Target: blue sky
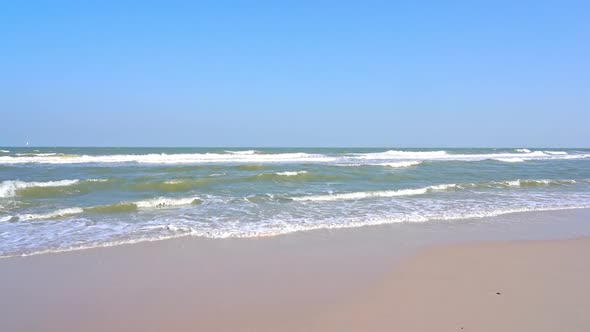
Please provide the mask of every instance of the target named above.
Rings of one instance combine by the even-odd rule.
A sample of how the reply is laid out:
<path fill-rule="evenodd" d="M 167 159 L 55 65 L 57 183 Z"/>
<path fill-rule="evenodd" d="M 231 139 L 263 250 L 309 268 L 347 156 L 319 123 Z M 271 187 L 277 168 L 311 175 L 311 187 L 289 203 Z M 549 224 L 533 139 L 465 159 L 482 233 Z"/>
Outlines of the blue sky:
<path fill-rule="evenodd" d="M 370 1 L 268 1 L 231 2 L 117 1 L 72 2 L 14 1 L 0 4 L 0 146 L 22 145 L 26 142 L 40 146 L 366 146 L 499 147 L 503 146 L 586 147 L 590 146 L 590 6 L 587 2 L 499 1 L 374 2 Z"/>

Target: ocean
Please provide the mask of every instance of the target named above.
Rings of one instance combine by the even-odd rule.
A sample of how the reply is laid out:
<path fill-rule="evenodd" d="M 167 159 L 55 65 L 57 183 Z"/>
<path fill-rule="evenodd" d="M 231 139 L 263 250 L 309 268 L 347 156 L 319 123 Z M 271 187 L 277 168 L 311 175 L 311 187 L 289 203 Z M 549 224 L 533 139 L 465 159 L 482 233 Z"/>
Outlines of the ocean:
<path fill-rule="evenodd" d="M 494 149 L 303 148 L 23 148 L 0 147 L 0 257 L 72 250 L 185 236 L 215 238 L 276 236 L 294 232 L 388 224 L 452 222 L 524 211 L 544 211 L 590 207 L 590 149 L 536 149 L 516 148 Z"/>

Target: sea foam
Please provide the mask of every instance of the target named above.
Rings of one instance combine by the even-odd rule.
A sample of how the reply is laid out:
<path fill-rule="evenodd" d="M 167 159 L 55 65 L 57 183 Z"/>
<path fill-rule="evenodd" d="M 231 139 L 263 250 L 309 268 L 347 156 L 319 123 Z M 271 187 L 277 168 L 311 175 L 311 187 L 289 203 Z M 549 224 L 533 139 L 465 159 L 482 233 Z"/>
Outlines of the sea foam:
<path fill-rule="evenodd" d="M 18 191 L 24 189 L 28 188 L 41 187 L 57 187 L 70 186 L 76 184 L 81 181 L 77 179 L 73 179 L 71 180 L 64 180 L 41 182 L 27 182 L 16 180 L 12 180 L 4 181 L 0 183 L 0 197 L 12 197 L 16 195 Z"/>

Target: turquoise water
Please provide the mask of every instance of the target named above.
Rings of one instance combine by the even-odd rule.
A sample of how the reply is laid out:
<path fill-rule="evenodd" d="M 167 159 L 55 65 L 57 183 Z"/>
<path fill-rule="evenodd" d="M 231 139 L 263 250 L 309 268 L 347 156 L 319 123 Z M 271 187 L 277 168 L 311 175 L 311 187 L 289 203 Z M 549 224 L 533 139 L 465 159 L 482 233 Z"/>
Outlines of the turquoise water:
<path fill-rule="evenodd" d="M 366 149 L 150 148 L 0 148 L 0 256 L 6 256 L 68 250 L 190 235 L 215 238 L 272 236 L 291 232 L 327 228 L 355 227 L 388 223 L 415 223 L 483 217 L 521 211 L 539 211 L 590 207 L 590 149 Z"/>

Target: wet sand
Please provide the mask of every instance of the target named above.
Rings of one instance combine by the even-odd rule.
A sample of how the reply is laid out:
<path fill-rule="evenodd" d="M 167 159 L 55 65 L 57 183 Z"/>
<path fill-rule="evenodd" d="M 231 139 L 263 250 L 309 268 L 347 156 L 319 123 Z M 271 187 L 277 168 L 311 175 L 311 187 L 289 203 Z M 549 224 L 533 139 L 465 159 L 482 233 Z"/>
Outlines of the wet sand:
<path fill-rule="evenodd" d="M 346 230 L 309 232 L 262 239 L 219 240 L 187 238 L 0 260 L 0 331 L 509 331 L 589 331 L 590 324 L 586 309 L 590 307 L 590 239 L 523 241 L 490 241 L 469 233 L 476 240 L 460 244 L 436 244 L 431 240 L 421 240 L 410 234 L 400 234 L 399 228 L 377 226 Z M 440 237 L 441 232 L 431 232 L 431 236 Z"/>

